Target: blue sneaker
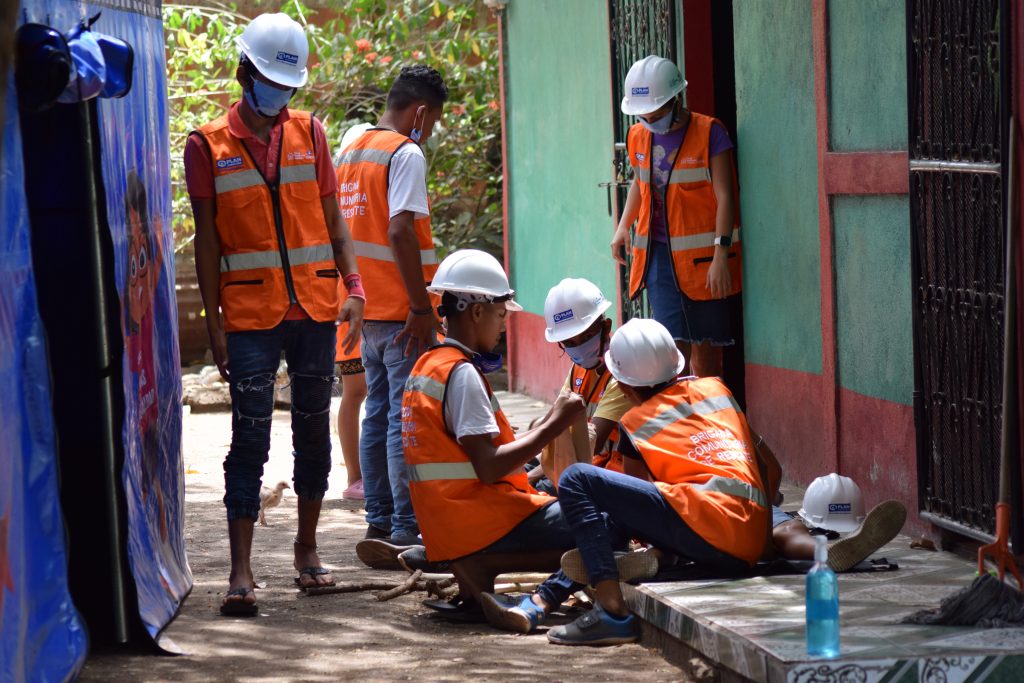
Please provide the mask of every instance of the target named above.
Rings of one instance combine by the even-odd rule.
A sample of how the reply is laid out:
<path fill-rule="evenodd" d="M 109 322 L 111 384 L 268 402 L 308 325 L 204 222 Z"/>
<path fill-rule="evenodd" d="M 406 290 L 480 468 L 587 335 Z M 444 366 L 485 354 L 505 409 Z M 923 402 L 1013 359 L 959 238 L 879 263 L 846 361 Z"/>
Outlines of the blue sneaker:
<path fill-rule="evenodd" d="M 546 614 L 540 606 L 533 602 L 531 596 L 525 596 L 517 603 L 507 604 L 494 594 L 486 593 L 481 594 L 480 603 L 488 622 L 494 627 L 515 632 L 526 634 L 536 629 L 538 625 L 544 621 Z"/>
<path fill-rule="evenodd" d="M 597 605 L 593 609 L 580 616 L 575 622 L 562 626 L 553 627 L 548 631 L 547 638 L 552 643 L 566 645 L 611 645 L 635 642 L 641 639 L 636 617 L 631 614 L 621 618 L 610 615 Z"/>

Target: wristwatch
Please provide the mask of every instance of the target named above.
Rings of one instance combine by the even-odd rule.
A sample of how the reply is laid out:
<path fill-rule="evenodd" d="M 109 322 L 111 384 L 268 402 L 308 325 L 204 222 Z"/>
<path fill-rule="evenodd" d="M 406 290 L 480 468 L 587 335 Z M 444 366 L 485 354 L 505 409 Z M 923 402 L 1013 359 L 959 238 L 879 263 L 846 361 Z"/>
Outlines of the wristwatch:
<path fill-rule="evenodd" d="M 732 242 L 731 236 L 727 235 L 717 236 L 714 240 L 714 245 L 718 246 L 722 246 L 727 248 L 731 246 Z"/>

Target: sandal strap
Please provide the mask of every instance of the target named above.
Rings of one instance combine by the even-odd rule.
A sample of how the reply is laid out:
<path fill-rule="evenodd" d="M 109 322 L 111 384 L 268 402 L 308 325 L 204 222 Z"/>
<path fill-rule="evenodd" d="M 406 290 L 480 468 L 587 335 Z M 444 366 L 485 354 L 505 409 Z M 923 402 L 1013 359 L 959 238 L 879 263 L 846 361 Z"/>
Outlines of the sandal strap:
<path fill-rule="evenodd" d="M 293 544 L 298 545 L 311 550 L 317 550 L 318 546 L 316 543 L 310 544 L 305 543 L 301 541 L 295 536 L 293 539 Z"/>

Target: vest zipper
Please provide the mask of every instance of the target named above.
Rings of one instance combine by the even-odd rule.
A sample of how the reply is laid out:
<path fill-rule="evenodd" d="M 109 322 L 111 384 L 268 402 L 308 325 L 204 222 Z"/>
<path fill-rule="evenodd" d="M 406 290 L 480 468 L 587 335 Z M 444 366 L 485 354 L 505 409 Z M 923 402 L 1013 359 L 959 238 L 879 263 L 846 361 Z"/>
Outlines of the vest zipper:
<path fill-rule="evenodd" d="M 279 187 L 276 183 L 272 186 L 269 186 L 272 201 L 274 218 L 276 232 L 279 244 L 279 250 L 281 257 L 286 287 L 288 294 L 290 303 L 294 305 L 298 303 L 291 271 L 286 241 L 282 223 L 283 223 L 280 206 L 279 191 Z M 280 174 L 281 170 L 279 164 L 278 173 Z"/>

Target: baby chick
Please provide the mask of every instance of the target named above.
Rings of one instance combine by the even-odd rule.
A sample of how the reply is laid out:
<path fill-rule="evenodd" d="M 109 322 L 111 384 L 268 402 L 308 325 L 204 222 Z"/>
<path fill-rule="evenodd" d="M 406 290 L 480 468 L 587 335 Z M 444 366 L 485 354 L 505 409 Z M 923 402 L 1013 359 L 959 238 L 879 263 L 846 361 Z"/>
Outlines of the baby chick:
<path fill-rule="evenodd" d="M 280 504 L 283 497 L 283 490 L 291 487 L 288 483 L 281 481 L 272 489 L 262 485 L 260 492 L 260 500 L 259 523 L 262 526 L 268 526 L 265 517 L 265 511 Z"/>

